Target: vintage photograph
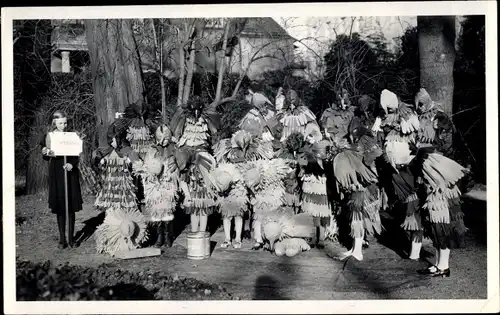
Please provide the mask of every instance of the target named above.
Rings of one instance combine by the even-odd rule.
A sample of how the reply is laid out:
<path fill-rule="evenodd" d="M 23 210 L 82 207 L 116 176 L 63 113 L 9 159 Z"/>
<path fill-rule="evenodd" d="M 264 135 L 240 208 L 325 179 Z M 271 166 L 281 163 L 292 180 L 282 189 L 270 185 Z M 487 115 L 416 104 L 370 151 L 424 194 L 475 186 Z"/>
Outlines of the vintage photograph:
<path fill-rule="evenodd" d="M 484 300 L 488 298 L 488 234 L 486 193 L 488 166 L 497 162 L 487 160 L 487 129 L 495 128 L 487 118 L 486 63 L 487 39 L 485 14 L 441 15 L 416 15 L 273 16 L 223 16 L 216 17 L 12 19 L 13 130 L 8 131 L 15 141 L 11 153 L 15 170 L 15 295 L 17 301 L 52 301 L 389 300 Z"/>

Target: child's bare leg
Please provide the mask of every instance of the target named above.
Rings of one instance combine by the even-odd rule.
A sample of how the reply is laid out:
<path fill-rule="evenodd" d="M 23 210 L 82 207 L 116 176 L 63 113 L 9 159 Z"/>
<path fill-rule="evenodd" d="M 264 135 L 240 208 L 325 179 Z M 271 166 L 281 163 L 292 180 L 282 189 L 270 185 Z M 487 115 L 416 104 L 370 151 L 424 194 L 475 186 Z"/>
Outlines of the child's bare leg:
<path fill-rule="evenodd" d="M 200 215 L 199 223 L 200 225 L 200 232 L 205 232 L 207 229 L 208 219 L 208 215 Z"/>
<path fill-rule="evenodd" d="M 199 231 L 199 225 L 200 219 L 199 221 L 199 216 L 195 214 L 191 214 L 190 216 L 191 220 L 191 232 L 195 233 Z"/>

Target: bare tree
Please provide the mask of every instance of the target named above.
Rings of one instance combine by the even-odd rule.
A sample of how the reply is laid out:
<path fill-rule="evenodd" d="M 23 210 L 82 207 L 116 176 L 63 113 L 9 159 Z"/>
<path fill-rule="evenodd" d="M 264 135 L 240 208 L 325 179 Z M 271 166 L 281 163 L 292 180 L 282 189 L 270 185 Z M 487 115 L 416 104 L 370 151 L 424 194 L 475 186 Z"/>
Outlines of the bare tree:
<path fill-rule="evenodd" d="M 96 113 L 98 122 L 97 127 L 99 135 L 99 146 L 106 146 L 106 132 L 109 125 L 114 119 L 115 112 L 124 110 L 129 104 L 134 103 L 140 106 L 144 106 L 144 86 L 139 55 L 133 33 L 132 20 L 128 19 L 109 19 L 104 20 L 85 20 L 86 33 L 91 63 L 91 69 L 93 80 L 94 99 L 96 106 Z"/>
<path fill-rule="evenodd" d="M 453 70 L 455 59 L 455 16 L 446 17 L 438 16 L 420 16 L 417 18 L 418 28 L 418 36 L 420 63 L 420 86 L 426 89 L 434 101 L 438 102 L 443 106 L 443 110 L 450 116 L 453 111 L 453 93 L 454 87 Z"/>

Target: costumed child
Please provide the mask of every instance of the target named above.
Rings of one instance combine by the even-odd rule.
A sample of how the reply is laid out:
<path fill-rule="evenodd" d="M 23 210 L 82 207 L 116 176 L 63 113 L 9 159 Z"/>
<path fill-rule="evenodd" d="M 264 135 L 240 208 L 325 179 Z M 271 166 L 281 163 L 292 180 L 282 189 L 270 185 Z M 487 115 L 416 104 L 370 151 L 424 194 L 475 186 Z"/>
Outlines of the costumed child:
<path fill-rule="evenodd" d="M 253 223 L 255 243 L 252 249 L 257 250 L 264 248 L 264 242 L 262 232 L 262 225 L 268 216 L 274 213 L 283 206 L 285 202 L 284 195 L 285 195 L 284 180 L 292 170 L 286 160 L 278 158 L 274 158 L 269 160 L 262 159 L 248 162 L 248 167 L 243 175 L 245 183 L 249 191 L 250 204 L 254 212 L 254 221 Z"/>
<path fill-rule="evenodd" d="M 418 130 L 416 142 L 417 147 L 432 146 L 436 146 L 439 152 L 450 158 L 453 154 L 452 141 L 453 134 L 455 131 L 451 118 L 442 110 L 440 104 L 433 101 L 428 93 L 425 89 L 421 88 L 415 97 L 415 105 L 420 125 Z"/>
<path fill-rule="evenodd" d="M 128 120 L 122 119 L 117 119 L 109 126 L 107 134 L 108 148 L 98 148 L 93 154 L 93 159 L 101 171 L 103 184 L 101 189 L 97 195 L 94 205 L 99 210 L 105 212 L 104 222 L 98 227 L 95 233 L 96 249 L 98 253 L 106 253 L 112 255 L 119 251 L 128 251 L 140 247 L 148 238 L 146 229 L 147 223 L 144 216 L 139 210 L 136 185 L 132 176 L 133 164 L 140 163 L 140 158 L 138 153 L 132 149 L 127 138 Z"/>
<path fill-rule="evenodd" d="M 418 232 L 419 237 L 412 240 L 411 259 L 419 259 L 423 236 L 430 237 L 436 250 L 435 263 L 428 268 L 419 271 L 419 273 L 436 277 L 450 277 L 449 261 L 450 251 L 455 246 L 466 231 L 463 221 L 463 213 L 460 206 L 460 191 L 456 183 L 466 174 L 467 170 L 454 161 L 437 152 L 434 147 L 424 147 L 418 149 L 413 156 L 409 150 L 399 150 L 395 152 L 387 151 L 387 160 L 392 166 L 400 164 L 408 165 L 407 178 L 411 179 L 412 174 L 415 178 L 415 190 L 420 200 L 420 208 L 416 211 L 416 205 L 406 209 L 406 217 L 403 227 L 408 230 Z M 394 185 L 395 189 L 411 185 Z M 404 173 L 398 172 L 404 177 Z M 415 196 L 414 192 L 409 196 Z"/>
<path fill-rule="evenodd" d="M 289 152 L 293 152 L 294 141 L 287 143 L 287 139 L 294 134 L 301 134 L 310 138 L 312 142 L 316 142 L 322 139 L 321 131 L 317 122 L 316 117 L 308 107 L 304 105 L 295 90 L 290 90 L 286 92 L 283 104 L 283 110 L 275 117 L 279 122 L 279 126 L 273 129 L 277 133 L 281 133 L 280 140 L 281 144 L 280 147 L 285 146 Z M 288 155 L 288 157 L 282 157 L 288 160 L 291 167 L 294 168 L 294 172 L 290 172 L 285 179 L 286 199 L 286 205 L 293 208 L 296 213 L 303 212 L 301 198 L 301 185 L 299 176 L 300 168 L 295 157 Z"/>
<path fill-rule="evenodd" d="M 249 89 L 245 99 L 252 105 L 252 109 L 244 116 L 239 124 L 239 130 L 243 130 L 254 136 L 261 138 L 261 142 L 274 146 L 276 140 L 273 134 L 275 128 L 278 123 L 274 112 L 268 108 L 268 105 L 272 105 L 271 101 L 264 95 Z M 252 210 L 248 212 L 247 211 L 248 217 L 244 216 L 244 223 L 245 223 L 243 235 L 244 238 L 251 238 Z M 273 147 L 271 147 L 272 151 Z"/>
<path fill-rule="evenodd" d="M 220 140 L 214 149 L 214 154 L 218 165 L 214 172 L 214 177 L 218 184 L 220 191 L 218 200 L 219 210 L 222 215 L 225 235 L 225 240 L 220 246 L 226 248 L 232 244 L 234 248 L 241 248 L 241 240 L 243 225 L 243 214 L 249 210 L 249 201 L 247 188 L 243 176 L 248 167 L 247 162 L 251 161 L 267 159 L 268 160 L 273 157 L 272 145 L 268 142 L 264 142 L 261 138 L 244 130 L 239 130 L 229 139 L 224 139 Z M 234 217 L 236 237 L 231 242 L 231 222 Z"/>
<path fill-rule="evenodd" d="M 325 109 L 320 118 L 319 123 L 323 131 L 325 138 L 333 142 L 334 145 L 341 142 L 344 139 L 348 132 L 348 126 L 355 113 L 355 109 L 350 102 L 346 90 L 343 94 L 337 93 L 337 102 L 333 102 L 327 109 Z"/>
<path fill-rule="evenodd" d="M 380 100 L 380 104 L 383 110 L 380 115 L 376 118 L 371 130 L 376 133 L 379 143 L 384 145 L 384 149 L 396 142 L 401 142 L 409 145 L 410 142 L 415 142 L 415 139 L 420 126 L 419 120 L 417 115 L 410 105 L 400 101 L 397 95 L 385 88 L 381 93 Z"/>
<path fill-rule="evenodd" d="M 179 173 L 179 168 L 177 164 L 177 156 L 178 154 L 175 141 L 170 130 L 167 125 L 160 123 L 155 129 L 153 125 L 156 144 L 149 149 L 144 156 L 143 161 L 134 165 L 134 173 L 140 175 L 143 183 L 145 199 L 145 206 L 143 212 L 147 220 L 156 227 L 157 237 L 154 247 L 160 248 L 164 245 L 172 247 L 172 223 L 179 200 L 179 189 L 183 189 L 184 194 L 188 194 L 185 183 L 180 182 Z"/>
<path fill-rule="evenodd" d="M 215 193 L 212 188 L 214 181 L 210 177 L 210 173 L 216 164 L 215 159 L 209 152 L 214 141 L 214 138 L 220 126 L 220 116 L 216 111 L 215 104 L 206 105 L 199 96 L 194 96 L 185 104 L 178 108 L 171 120 L 171 129 L 175 138 L 179 139 L 177 145 L 186 155 L 186 162 L 180 170 L 182 180 L 187 183 L 191 199 L 185 199 L 183 203 L 185 212 L 190 215 L 192 232 L 205 232 L 207 227 L 208 217 L 214 210 L 216 205 L 215 200 Z"/>
<path fill-rule="evenodd" d="M 289 159 L 292 158 L 296 160 L 296 164 L 299 168 L 299 173 L 297 177 L 300 184 L 301 198 L 301 208 L 303 212 L 312 216 L 314 225 L 316 227 L 315 240 L 315 244 L 319 249 L 324 247 L 322 240 L 325 236 L 325 229 L 331 222 L 331 218 L 332 214 L 331 205 L 328 199 L 325 173 L 323 167 L 323 160 L 326 159 L 326 153 L 329 142 L 321 140 L 317 142 L 314 136 L 320 130 L 317 130 L 311 134 L 306 134 L 305 138 L 301 133 L 295 133 L 290 136 L 281 150 L 277 152 L 277 156 Z"/>
<path fill-rule="evenodd" d="M 53 151 L 47 148 L 47 138 L 49 134 L 45 134 L 40 143 L 44 160 L 49 162 L 49 196 L 48 204 L 51 212 L 57 216 L 57 221 L 59 232 L 59 243 L 58 247 L 61 249 L 75 246 L 74 239 L 75 213 L 81 210 L 83 202 L 80 185 L 80 175 L 78 167 L 79 161 L 79 157 L 75 156 L 68 156 L 65 165 L 63 156 L 55 156 Z M 65 113 L 58 110 L 53 113 L 52 118 L 52 122 L 48 132 L 65 132 L 67 125 L 67 117 Z M 64 183 L 65 172 L 67 173 L 68 211 L 68 218 L 66 218 L 65 189 L 65 181 Z M 65 231 L 67 219 L 69 222 L 69 235 L 67 241 Z"/>
<path fill-rule="evenodd" d="M 350 231 L 350 236 L 353 240 L 353 247 L 342 255 L 344 259 L 351 256 L 359 260 L 363 259 L 363 247 L 366 235 L 380 234 L 382 230 L 379 212 L 382 206 L 382 193 L 378 185 L 378 174 L 375 165 L 375 160 L 383 153 L 371 131 L 364 126 L 360 120 L 354 118 L 348 127 L 349 146 L 339 150 L 333 159 L 333 170 L 336 183 L 336 190 L 340 193 L 341 203 L 340 211 L 337 215 L 338 221 L 348 223 L 347 227 L 340 223 L 339 229 L 345 228 Z"/>

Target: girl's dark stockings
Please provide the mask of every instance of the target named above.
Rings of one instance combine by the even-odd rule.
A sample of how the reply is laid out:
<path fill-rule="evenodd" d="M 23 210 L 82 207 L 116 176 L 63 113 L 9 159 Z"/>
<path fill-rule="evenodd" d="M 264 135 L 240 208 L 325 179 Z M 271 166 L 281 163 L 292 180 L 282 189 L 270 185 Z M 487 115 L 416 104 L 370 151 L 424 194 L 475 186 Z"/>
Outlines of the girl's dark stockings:
<path fill-rule="evenodd" d="M 75 213 L 69 213 L 69 237 L 67 241 L 66 238 L 66 232 L 65 234 L 66 226 L 65 214 L 61 215 L 57 215 L 57 220 L 59 232 L 59 247 L 65 248 L 69 245 L 70 247 L 74 247 L 75 245 L 73 241 L 74 234 L 75 220 Z"/>

